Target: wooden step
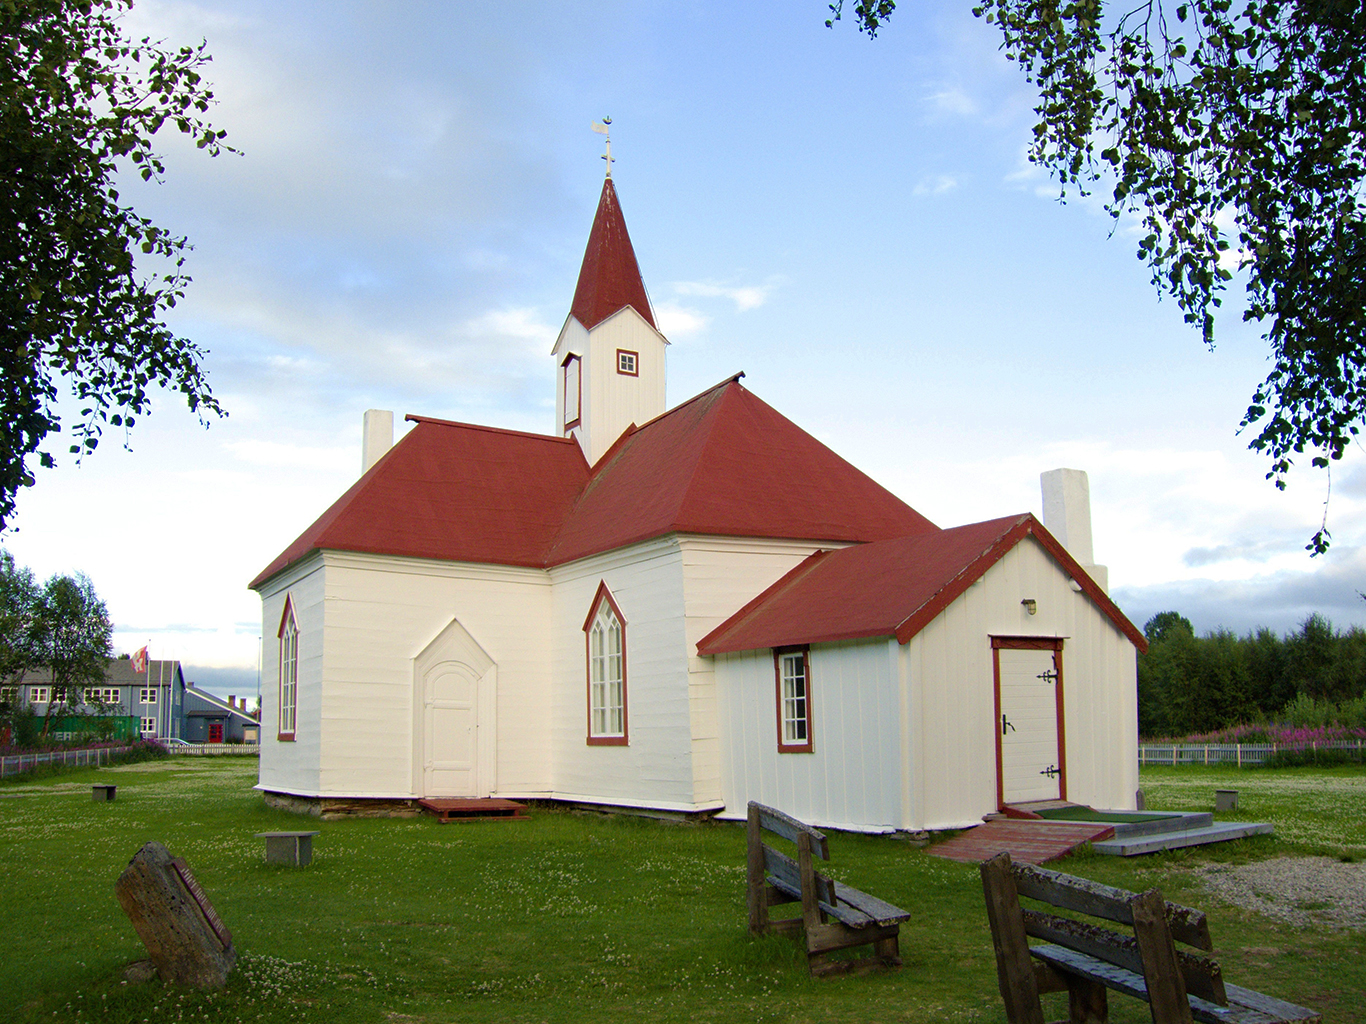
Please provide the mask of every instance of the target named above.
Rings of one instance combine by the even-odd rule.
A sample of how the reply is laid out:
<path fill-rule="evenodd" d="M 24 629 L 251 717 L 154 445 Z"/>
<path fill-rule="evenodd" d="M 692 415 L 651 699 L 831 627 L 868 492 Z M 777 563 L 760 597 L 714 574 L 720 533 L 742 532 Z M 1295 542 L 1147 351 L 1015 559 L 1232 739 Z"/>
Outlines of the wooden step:
<path fill-rule="evenodd" d="M 528 820 L 525 805 L 509 800 L 498 798 L 424 798 L 419 801 L 420 806 L 438 816 L 439 822 L 444 824 L 456 821 L 491 820 Z"/>

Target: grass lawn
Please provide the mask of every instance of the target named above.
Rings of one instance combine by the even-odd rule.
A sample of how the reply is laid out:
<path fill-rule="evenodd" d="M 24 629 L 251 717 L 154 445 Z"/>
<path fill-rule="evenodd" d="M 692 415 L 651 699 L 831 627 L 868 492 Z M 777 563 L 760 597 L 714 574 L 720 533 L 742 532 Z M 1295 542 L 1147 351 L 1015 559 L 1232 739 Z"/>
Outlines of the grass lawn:
<path fill-rule="evenodd" d="M 737 825 L 684 826 L 536 808 L 530 821 L 438 825 L 433 819 L 318 822 L 267 809 L 253 790 L 255 761 L 184 757 L 111 769 L 78 771 L 37 781 L 0 784 L 0 1019 L 31 1022 L 378 1022 L 642 1020 L 646 1021 L 1003 1021 L 976 866 L 952 863 L 895 840 L 836 834 L 830 840 L 835 876 L 914 912 L 902 931 L 902 970 L 811 981 L 795 939 L 752 939 L 744 928 L 744 831 Z M 1150 808 L 1208 809 L 1216 787 L 1240 789 L 1240 811 L 1219 818 L 1272 820 L 1279 835 L 1133 860 L 1080 854 L 1053 866 L 1128 889 L 1161 888 L 1167 897 L 1207 909 L 1227 980 L 1322 1010 L 1331 1024 L 1366 1023 L 1366 940 L 1361 932 L 1296 928 L 1220 902 L 1202 889 L 1196 867 L 1310 853 L 1366 857 L 1366 772 L 1359 768 L 1238 770 L 1182 767 L 1144 771 Z M 142 843 L 153 838 L 187 860 L 234 936 L 240 959 L 226 990 L 210 995 L 121 982 L 122 968 L 145 953 L 113 896 L 113 882 Z M 257 831 L 319 828 L 309 869 L 267 866 Z M 1117 1023 L 1150 1021 L 1145 1005 L 1114 994 L 1110 1017 Z M 119 784 L 116 803 L 94 804 L 88 786 L 95 780 Z M 1054 995 L 1049 1018 L 1066 1017 L 1065 1001 Z"/>

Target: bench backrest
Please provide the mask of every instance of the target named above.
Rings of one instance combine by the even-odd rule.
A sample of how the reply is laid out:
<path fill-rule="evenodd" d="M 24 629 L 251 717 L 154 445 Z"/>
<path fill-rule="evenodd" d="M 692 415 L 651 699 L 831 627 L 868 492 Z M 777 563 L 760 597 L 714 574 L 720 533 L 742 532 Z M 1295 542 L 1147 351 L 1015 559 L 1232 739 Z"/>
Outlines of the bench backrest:
<path fill-rule="evenodd" d="M 823 833 L 775 808 L 750 801 L 748 805 L 748 845 L 751 852 L 761 854 L 764 872 L 798 891 L 804 890 L 803 874 L 809 872 L 816 899 L 831 905 L 835 903 L 835 883 L 827 877 L 814 871 L 810 865 L 810 858 L 814 856 L 829 861 L 828 841 Z M 763 842 L 763 832 L 769 832 L 795 843 L 799 857 L 795 859 Z"/>
<path fill-rule="evenodd" d="M 1027 864 L 1012 864 L 1008 854 L 1001 854 L 982 864 L 982 875 L 994 937 L 999 927 L 1022 928 L 1021 943 L 1029 935 L 1143 975 L 1152 1000 L 1184 1002 L 1186 993 L 1220 1005 L 1228 1005 L 1220 964 L 1208 957 L 1175 949 L 1175 941 L 1206 951 L 1214 949 L 1204 912 L 1165 901 L 1157 889 L 1139 894 Z M 1132 927 L 1131 935 L 1071 918 L 1019 907 L 1018 896 L 1025 896 L 1061 909 Z"/>

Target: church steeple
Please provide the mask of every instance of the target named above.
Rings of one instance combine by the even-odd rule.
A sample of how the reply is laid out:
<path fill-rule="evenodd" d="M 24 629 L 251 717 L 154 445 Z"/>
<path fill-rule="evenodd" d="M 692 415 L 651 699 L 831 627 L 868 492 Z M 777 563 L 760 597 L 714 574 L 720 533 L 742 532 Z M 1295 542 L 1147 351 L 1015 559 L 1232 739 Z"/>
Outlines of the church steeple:
<path fill-rule="evenodd" d="M 624 306 L 631 305 L 652 328 L 656 325 L 610 173 L 609 166 L 581 267 L 571 311 L 585 329 L 590 330 Z"/>
<path fill-rule="evenodd" d="M 658 330 L 613 183 L 609 139 L 606 176 L 578 278 L 572 306 L 553 351 L 557 369 L 556 417 L 558 435 L 575 437 L 590 464 L 594 464 L 629 426 L 649 421 L 665 411 L 665 352 L 669 343 Z M 606 119 L 593 129 L 607 135 Z"/>

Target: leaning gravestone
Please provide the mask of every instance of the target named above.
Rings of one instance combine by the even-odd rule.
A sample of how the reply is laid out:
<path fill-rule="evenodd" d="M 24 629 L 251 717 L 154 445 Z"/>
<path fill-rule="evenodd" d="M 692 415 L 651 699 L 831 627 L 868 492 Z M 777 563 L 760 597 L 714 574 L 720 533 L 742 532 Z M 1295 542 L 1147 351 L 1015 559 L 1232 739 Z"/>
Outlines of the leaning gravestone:
<path fill-rule="evenodd" d="M 237 960 L 231 936 L 183 859 L 175 858 L 160 843 L 148 842 L 133 858 L 115 885 L 116 896 L 144 944 L 162 981 L 195 988 L 221 988 Z"/>

